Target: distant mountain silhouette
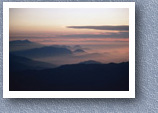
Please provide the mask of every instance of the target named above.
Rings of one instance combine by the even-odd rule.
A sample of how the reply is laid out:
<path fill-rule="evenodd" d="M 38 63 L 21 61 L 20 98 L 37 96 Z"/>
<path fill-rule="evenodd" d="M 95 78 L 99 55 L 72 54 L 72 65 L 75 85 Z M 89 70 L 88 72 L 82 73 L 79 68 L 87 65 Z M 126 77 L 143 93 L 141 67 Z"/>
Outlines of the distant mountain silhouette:
<path fill-rule="evenodd" d="M 127 61 L 126 63 L 122 63 L 116 64 L 112 63 L 108 64 L 82 64 L 64 65 L 56 68 L 50 69 L 38 70 L 34 70 L 18 71 L 14 72 L 10 71 L 9 83 L 9 87 L 10 91 L 128 91 L 129 89 L 129 64 Z"/>
<path fill-rule="evenodd" d="M 51 45 L 51 47 L 53 47 L 64 48 L 71 49 L 71 47 L 66 45 Z"/>
<path fill-rule="evenodd" d="M 68 49 L 63 47 L 56 47 L 50 46 L 46 46 L 44 47 L 31 49 L 22 51 L 10 52 L 15 55 L 20 56 L 31 58 L 37 58 L 50 57 L 62 55 L 67 55 L 72 54 L 71 50 Z"/>
<path fill-rule="evenodd" d="M 79 45 L 74 45 L 73 48 L 76 49 L 81 49 L 83 48 Z"/>
<path fill-rule="evenodd" d="M 84 53 L 85 51 L 81 49 L 77 49 L 73 52 L 76 53 Z"/>
<path fill-rule="evenodd" d="M 57 67 L 55 65 L 47 63 L 36 61 L 23 57 L 17 56 L 10 54 L 9 57 L 9 67 L 10 71 L 16 71 L 31 70 L 37 70 L 49 68 L 52 68 Z"/>
<path fill-rule="evenodd" d="M 9 44 L 9 50 L 10 52 L 15 51 L 25 50 L 35 48 L 43 47 L 43 45 L 33 42 L 32 42 L 28 40 L 13 40 L 15 41 L 10 41 Z"/>
<path fill-rule="evenodd" d="M 100 62 L 92 60 L 88 60 L 88 61 L 81 62 L 78 64 L 103 64 Z"/>
<path fill-rule="evenodd" d="M 31 41 L 27 40 L 14 40 L 9 42 L 11 43 L 9 44 L 24 44 L 33 43 Z"/>

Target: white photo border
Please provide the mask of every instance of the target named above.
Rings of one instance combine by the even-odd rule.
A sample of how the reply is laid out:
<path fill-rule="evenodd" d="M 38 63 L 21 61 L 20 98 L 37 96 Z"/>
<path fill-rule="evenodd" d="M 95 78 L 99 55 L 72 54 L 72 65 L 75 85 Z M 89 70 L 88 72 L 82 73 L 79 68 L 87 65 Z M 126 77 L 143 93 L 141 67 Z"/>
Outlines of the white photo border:
<path fill-rule="evenodd" d="M 3 2 L 3 98 L 135 98 L 135 2 Z M 129 8 L 129 91 L 9 91 L 9 8 Z"/>

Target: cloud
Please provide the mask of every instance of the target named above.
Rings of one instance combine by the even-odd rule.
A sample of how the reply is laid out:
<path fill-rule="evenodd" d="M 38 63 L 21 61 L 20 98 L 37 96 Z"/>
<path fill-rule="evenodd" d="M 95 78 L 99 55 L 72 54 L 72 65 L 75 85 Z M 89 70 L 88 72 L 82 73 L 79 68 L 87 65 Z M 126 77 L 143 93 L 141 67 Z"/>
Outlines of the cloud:
<path fill-rule="evenodd" d="M 117 32 L 119 33 L 115 33 L 101 34 L 73 34 L 71 35 L 72 34 L 68 35 L 62 35 L 59 37 L 73 38 L 129 38 L 129 32 Z"/>
<path fill-rule="evenodd" d="M 129 26 L 124 26 L 126 25 L 122 26 L 67 26 L 67 28 L 80 29 L 88 29 L 101 30 L 109 30 L 122 31 L 129 31 Z"/>

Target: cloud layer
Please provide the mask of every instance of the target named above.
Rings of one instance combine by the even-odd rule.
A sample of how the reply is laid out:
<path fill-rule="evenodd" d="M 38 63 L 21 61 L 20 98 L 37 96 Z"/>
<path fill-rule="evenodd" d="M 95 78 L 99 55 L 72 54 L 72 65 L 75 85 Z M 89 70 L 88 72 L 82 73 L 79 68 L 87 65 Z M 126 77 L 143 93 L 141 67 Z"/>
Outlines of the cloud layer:
<path fill-rule="evenodd" d="M 119 33 L 114 33 L 100 34 L 76 34 L 64 35 L 59 36 L 61 37 L 74 38 L 129 38 L 129 32 L 117 32 Z"/>
<path fill-rule="evenodd" d="M 67 26 L 67 28 L 80 29 L 88 29 L 101 30 L 109 30 L 122 31 L 129 31 L 129 26 Z"/>

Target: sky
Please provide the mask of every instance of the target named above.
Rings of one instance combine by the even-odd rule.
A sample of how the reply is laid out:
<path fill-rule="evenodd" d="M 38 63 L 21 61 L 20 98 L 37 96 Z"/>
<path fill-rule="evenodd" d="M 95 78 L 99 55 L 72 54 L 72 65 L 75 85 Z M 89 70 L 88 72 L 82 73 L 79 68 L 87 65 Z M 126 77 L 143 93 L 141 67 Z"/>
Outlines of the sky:
<path fill-rule="evenodd" d="M 123 60 L 120 61 L 127 61 L 129 56 L 128 57 L 129 51 L 129 9 L 125 8 L 81 8 L 83 9 L 75 8 L 19 8 L 10 8 L 9 17 L 9 35 L 10 41 L 15 40 L 28 40 L 46 45 L 81 45 L 92 50 L 88 52 L 96 52 L 103 53 L 110 52 L 111 56 L 117 59 L 119 58 Z"/>

